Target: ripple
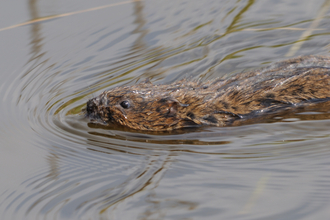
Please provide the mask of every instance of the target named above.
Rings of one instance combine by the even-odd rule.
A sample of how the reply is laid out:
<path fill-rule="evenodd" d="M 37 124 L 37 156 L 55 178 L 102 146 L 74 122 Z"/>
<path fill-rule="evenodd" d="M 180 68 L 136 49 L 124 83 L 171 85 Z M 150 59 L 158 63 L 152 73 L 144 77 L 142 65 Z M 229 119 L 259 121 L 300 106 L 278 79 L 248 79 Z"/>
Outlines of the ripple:
<path fill-rule="evenodd" d="M 20 29 L 22 36 L 30 35 L 25 64 L 4 78 L 4 83 L 0 85 L 0 91 L 5 108 L 1 108 L 1 142 L 15 149 L 29 148 L 25 151 L 40 151 L 43 156 L 35 155 L 27 160 L 44 160 L 46 165 L 26 174 L 26 179 L 1 194 L 0 212 L 4 219 L 175 219 L 183 218 L 207 219 L 230 219 L 287 218 L 298 219 L 308 216 L 324 216 L 329 202 L 328 190 L 329 122 L 329 112 L 308 112 L 291 114 L 284 118 L 275 118 L 268 123 L 222 128 L 207 127 L 162 133 L 136 131 L 124 128 L 96 125 L 89 122 L 82 111 L 87 100 L 104 90 L 117 86 L 134 84 L 148 78 L 154 83 L 168 83 L 187 77 L 205 80 L 236 73 L 246 69 L 260 67 L 281 58 L 297 37 L 293 30 L 284 30 L 283 27 L 307 27 L 312 19 L 311 12 L 301 4 L 245 1 L 189 1 L 152 1 L 139 1 L 101 11 L 38 23 Z M 314 48 L 307 47 L 300 53 L 324 53 L 329 33 L 322 29 L 310 40 Z M 281 9 L 291 12 L 289 16 L 284 16 Z M 261 192 L 256 197 L 254 191 Z M 325 18 L 324 25 L 329 19 Z"/>

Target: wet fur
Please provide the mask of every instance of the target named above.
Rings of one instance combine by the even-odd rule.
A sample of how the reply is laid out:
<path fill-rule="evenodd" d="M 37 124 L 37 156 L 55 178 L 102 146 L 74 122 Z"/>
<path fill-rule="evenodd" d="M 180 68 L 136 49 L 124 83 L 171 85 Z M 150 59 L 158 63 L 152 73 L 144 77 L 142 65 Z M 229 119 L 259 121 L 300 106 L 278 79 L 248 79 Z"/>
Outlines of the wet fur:
<path fill-rule="evenodd" d="M 330 58 L 323 56 L 304 56 L 276 63 L 260 70 L 252 71 L 239 74 L 233 77 L 205 82 L 181 80 L 172 84 L 160 85 L 155 85 L 148 82 L 126 87 L 118 87 L 105 92 L 87 102 L 86 115 L 94 121 L 105 123 L 117 123 L 135 129 L 143 130 L 162 131 L 202 125 L 225 126 L 244 124 L 244 122 L 259 121 L 280 112 L 288 111 L 302 107 L 329 101 L 330 97 Z M 123 108 L 120 103 L 124 101 L 129 101 L 129 108 Z"/>

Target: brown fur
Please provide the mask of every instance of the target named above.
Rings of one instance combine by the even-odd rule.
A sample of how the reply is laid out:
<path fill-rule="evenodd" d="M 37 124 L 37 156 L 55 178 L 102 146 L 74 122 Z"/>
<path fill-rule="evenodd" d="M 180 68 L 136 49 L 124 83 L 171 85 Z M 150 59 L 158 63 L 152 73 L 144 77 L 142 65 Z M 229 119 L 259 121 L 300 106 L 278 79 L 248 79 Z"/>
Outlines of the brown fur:
<path fill-rule="evenodd" d="M 154 85 L 149 82 L 126 87 L 118 87 L 105 92 L 87 102 L 87 114 L 91 119 L 105 123 L 117 123 L 134 129 L 160 131 L 171 130 L 186 127 L 205 125 L 224 126 L 241 124 L 245 121 L 257 120 L 281 112 L 330 100 L 330 57 L 318 56 L 304 56 L 276 63 L 263 69 L 239 74 L 233 77 L 222 80 L 216 80 L 203 83 L 195 81 L 184 80 L 165 85 Z M 122 101 L 127 101 L 130 105 L 127 109 L 121 106 Z"/>

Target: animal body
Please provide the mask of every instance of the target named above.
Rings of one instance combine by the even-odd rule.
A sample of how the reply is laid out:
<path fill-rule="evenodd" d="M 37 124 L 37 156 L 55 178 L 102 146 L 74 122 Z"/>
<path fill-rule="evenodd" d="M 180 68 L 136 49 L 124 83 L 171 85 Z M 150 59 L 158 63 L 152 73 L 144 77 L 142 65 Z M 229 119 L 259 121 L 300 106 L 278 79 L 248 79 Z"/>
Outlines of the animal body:
<path fill-rule="evenodd" d="M 275 63 L 263 69 L 241 73 L 225 79 L 218 79 L 206 82 L 182 80 L 171 84 L 165 84 L 155 85 L 148 82 L 126 87 L 119 87 L 106 91 L 87 102 L 86 114 L 91 120 L 106 124 L 111 123 L 118 124 L 140 130 L 163 131 L 204 125 L 221 126 L 237 125 L 260 120 L 271 117 L 282 112 L 326 102 L 330 100 L 330 57 L 322 56 L 304 56 Z"/>

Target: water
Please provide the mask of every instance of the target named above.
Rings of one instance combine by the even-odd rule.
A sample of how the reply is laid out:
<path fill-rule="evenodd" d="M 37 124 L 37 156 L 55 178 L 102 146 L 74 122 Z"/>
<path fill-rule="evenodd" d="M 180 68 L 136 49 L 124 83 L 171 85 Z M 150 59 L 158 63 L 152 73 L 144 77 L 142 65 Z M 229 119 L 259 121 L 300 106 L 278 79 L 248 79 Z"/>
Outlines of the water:
<path fill-rule="evenodd" d="M 187 77 L 205 80 L 226 76 L 249 69 L 258 68 L 285 58 L 308 54 L 329 55 L 330 18 L 329 1 L 292 0 L 283 2 L 272 0 L 257 1 L 167 0 L 126 1 L 69 1 L 32 0 L 19 2 L 8 1 L 2 2 L 0 25 L 0 72 L 1 76 L 0 87 L 0 142 L 1 146 L 0 163 L 0 219 L 325 219 L 329 216 L 330 196 L 329 156 L 330 152 L 329 114 L 314 112 L 292 114 L 284 119 L 275 119 L 273 123 L 262 123 L 236 127 L 221 128 L 209 127 L 165 133 L 142 132 L 90 124 L 82 112 L 87 100 L 110 88 L 117 86 L 134 84 L 149 78 L 152 83 L 168 83 Z"/>

